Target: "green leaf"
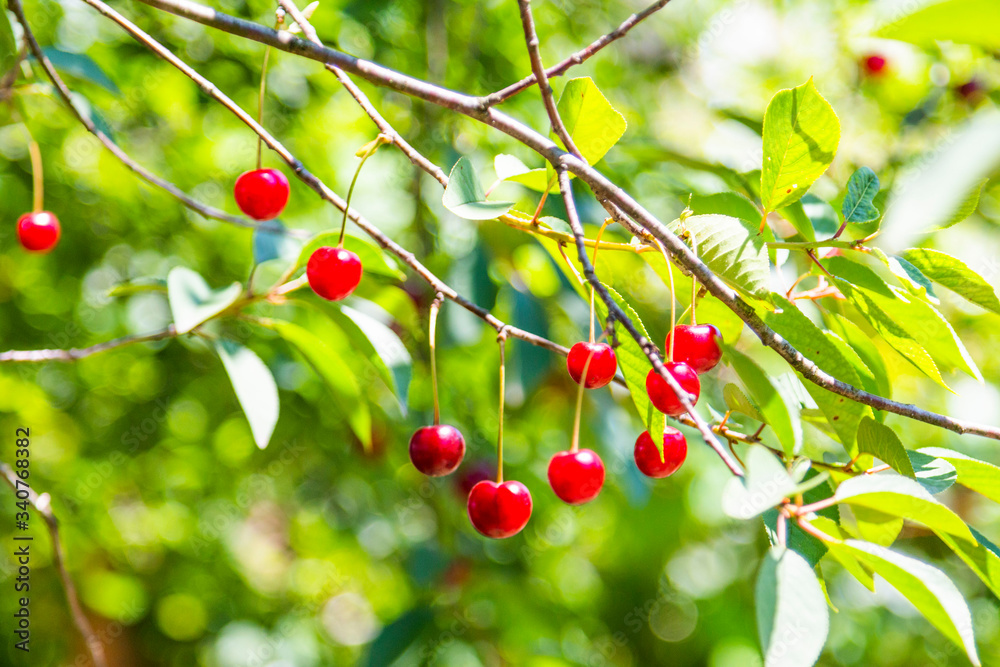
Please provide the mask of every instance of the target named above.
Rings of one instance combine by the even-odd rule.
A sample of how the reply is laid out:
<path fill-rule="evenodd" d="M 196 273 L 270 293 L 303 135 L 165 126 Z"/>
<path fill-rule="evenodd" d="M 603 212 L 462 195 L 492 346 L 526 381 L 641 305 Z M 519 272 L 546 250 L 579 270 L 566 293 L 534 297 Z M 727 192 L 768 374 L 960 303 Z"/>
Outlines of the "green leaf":
<path fill-rule="evenodd" d="M 945 459 L 934 457 L 922 452 L 909 450 L 907 454 L 913 468 L 916 481 L 931 493 L 935 495 L 944 491 L 951 487 L 957 479 L 957 472 L 955 467 Z"/>
<path fill-rule="evenodd" d="M 803 557 L 791 549 L 775 546 L 770 549 L 761 566 L 756 584 L 755 600 L 758 630 L 764 656 L 764 667 L 809 667 L 815 663 L 823 649 L 829 630 L 829 612 L 825 595 L 813 568 Z"/>
<path fill-rule="evenodd" d="M 92 58 L 85 54 L 67 52 L 51 47 L 46 47 L 42 51 L 55 68 L 65 74 L 69 74 L 78 78 L 92 82 L 104 88 L 114 94 L 120 94 L 120 90 L 104 71 Z"/>
<path fill-rule="evenodd" d="M 892 429 L 878 422 L 867 415 L 859 424 L 857 439 L 858 452 L 870 454 L 889 465 L 900 474 L 911 478 L 915 476 L 914 470 L 906 451 L 898 437 Z"/>
<path fill-rule="evenodd" d="M 761 218 L 762 213 L 754 203 L 742 194 L 731 192 L 723 192 L 709 195 L 692 195 L 687 207 L 696 215 L 718 214 L 741 219 L 758 226 Z"/>
<path fill-rule="evenodd" d="M 891 546 L 902 530 L 904 523 L 903 518 L 868 507 L 854 506 L 849 513 L 842 513 L 842 519 L 841 524 L 851 536 L 886 547 Z"/>
<path fill-rule="evenodd" d="M 844 551 L 856 558 L 865 566 L 877 573 L 913 604 L 930 623 L 958 646 L 964 649 L 973 665 L 980 665 L 975 644 L 971 615 L 962 594 L 948 577 L 938 569 L 917 559 L 897 553 L 881 546 L 854 540 L 829 545 L 831 552 Z"/>
<path fill-rule="evenodd" d="M 873 201 L 880 188 L 879 180 L 874 171 L 864 165 L 856 171 L 850 178 L 847 187 L 847 193 L 842 205 L 842 213 L 846 222 L 857 225 L 869 233 L 874 232 L 878 225 L 870 224 L 878 221 L 880 214 Z"/>
<path fill-rule="evenodd" d="M 969 527 L 978 543 L 977 547 L 965 542 L 957 540 L 944 533 L 937 533 L 938 537 L 958 555 L 987 586 L 996 596 L 1000 598 L 1000 549 L 975 529 Z"/>
<path fill-rule="evenodd" d="M 393 663 L 417 640 L 427 627 L 431 625 L 434 619 L 434 612 L 428 606 L 418 606 L 406 612 L 384 627 L 377 637 L 373 640 L 368 650 L 367 660 L 364 664 L 368 667 L 383 667 Z"/>
<path fill-rule="evenodd" d="M 495 219 L 506 213 L 515 203 L 511 202 L 501 202 L 487 201 L 485 193 L 479 180 L 469 160 L 463 157 L 453 167 L 442 201 L 445 207 L 459 217 L 471 220 L 490 220 Z"/>
<path fill-rule="evenodd" d="M 727 360 L 743 383 L 752 399 L 766 419 L 762 420 L 772 428 L 787 455 L 794 455 L 801 448 L 802 432 L 797 406 L 788 404 L 778 387 L 764 371 L 753 360 L 728 346 L 725 351 Z"/>
<path fill-rule="evenodd" d="M 738 412 L 762 423 L 766 421 L 759 409 L 744 393 L 738 386 L 732 383 L 727 383 L 723 390 L 723 394 L 724 400 L 728 409 L 734 412 Z"/>
<path fill-rule="evenodd" d="M 752 224 L 730 216 L 714 214 L 692 216 L 671 225 L 675 232 L 686 231 L 693 237 L 690 242 L 696 253 L 716 275 L 734 287 L 750 295 L 765 299 L 769 298 L 770 268 L 765 241 Z"/>
<path fill-rule="evenodd" d="M 412 359 L 404 344 L 393 330 L 373 316 L 345 305 L 341 305 L 340 310 L 361 334 L 361 338 L 367 343 L 366 347 L 370 350 L 369 358 L 376 367 L 383 379 L 396 396 L 404 415 L 407 411 L 408 391 L 412 373 Z"/>
<path fill-rule="evenodd" d="M 235 283 L 225 288 L 213 291 L 199 274 L 184 267 L 176 267 L 169 272 L 167 279 L 168 299 L 177 333 L 187 333 L 220 313 L 240 299 L 243 289 L 239 283 Z"/>
<path fill-rule="evenodd" d="M 771 100 L 765 113 L 763 133 L 764 156 L 761 179 L 761 197 L 765 211 L 774 211 L 800 199 L 811 186 L 827 169 L 832 162 L 840 140 L 840 123 L 831 106 L 819 93 L 811 79 L 806 83 L 796 88 L 779 91 Z"/>
<path fill-rule="evenodd" d="M 619 335 L 619 345 L 615 350 L 619 367 L 624 377 L 634 404 L 643 423 L 656 442 L 656 435 L 664 432 L 666 423 L 664 415 L 652 406 L 645 388 L 645 381 L 652 364 L 637 342 L 630 335 Z M 612 288 L 605 286 L 614 300 L 630 319 L 641 334 L 648 339 L 650 338 L 640 318 L 623 297 Z M 595 305 L 600 321 L 605 321 L 608 315 L 607 308 L 602 299 L 596 298 Z"/>
<path fill-rule="evenodd" d="M 992 0 L 947 0 L 926 5 L 919 5 L 917 10 L 894 20 L 878 30 L 877 34 L 882 37 L 929 46 L 945 41 L 976 45 L 992 50 L 1000 49 L 1000 6 Z"/>
<path fill-rule="evenodd" d="M 886 514 L 921 523 L 934 530 L 939 530 L 970 542 L 975 542 L 965 523 L 948 507 L 940 503 L 922 486 L 912 479 L 896 475 L 884 474 L 858 476 L 840 483 L 834 496 L 838 503 L 845 503 L 853 507 L 862 507 Z"/>
<path fill-rule="evenodd" d="M 854 367 L 840 352 L 835 344 L 808 318 L 793 304 L 780 295 L 773 295 L 776 311 L 763 313 L 763 321 L 820 368 L 837 379 L 855 386 L 860 386 L 860 379 Z M 863 417 L 873 414 L 869 407 L 835 394 L 806 381 L 804 386 L 825 416 L 850 456 L 857 455 L 855 440 L 859 424 Z"/>
<path fill-rule="evenodd" d="M 988 178 L 984 178 L 974 185 L 964 200 L 959 203 L 958 207 L 952 215 L 944 222 L 940 225 L 939 229 L 944 229 L 949 228 L 967 219 L 977 210 L 982 190 L 988 181 Z"/>
<path fill-rule="evenodd" d="M 0 76 L 7 73 L 17 62 L 18 47 L 5 11 L 0 18 Z"/>
<path fill-rule="evenodd" d="M 532 170 L 524 164 L 520 159 L 515 156 L 507 154 L 500 154 L 494 157 L 494 169 L 497 176 L 498 180 L 504 181 L 527 173 Z"/>
<path fill-rule="evenodd" d="M 784 219 L 791 223 L 798 233 L 807 241 L 816 241 L 816 233 L 812 221 L 808 216 L 801 200 L 791 203 L 777 210 Z"/>
<path fill-rule="evenodd" d="M 405 275 L 399 268 L 395 260 L 391 257 L 380 247 L 364 239 L 347 234 L 344 239 L 344 247 L 357 255 L 362 264 L 363 270 L 366 275 L 378 275 L 397 280 L 405 280 Z M 314 251 L 322 246 L 334 247 L 338 244 L 339 232 L 325 232 L 315 236 L 304 245 L 299 255 L 296 265 L 297 269 L 305 267 Z"/>
<path fill-rule="evenodd" d="M 267 320 L 262 323 L 274 331 L 301 354 L 323 380 L 338 400 L 337 407 L 341 413 L 345 415 L 354 433 L 368 450 L 371 446 L 371 416 L 367 402 L 363 400 L 361 388 L 353 371 L 343 359 L 339 351 L 306 329 L 294 323 L 278 320 Z"/>
<path fill-rule="evenodd" d="M 994 501 L 1000 503 L 1000 467 L 993 464 L 972 458 L 952 450 L 934 447 L 918 449 L 919 453 L 945 460 L 955 468 L 958 484 L 977 492 Z"/>
<path fill-rule="evenodd" d="M 745 460 L 746 464 L 746 476 L 742 478 L 734 477 L 727 481 L 722 493 L 722 508 L 727 515 L 733 518 L 747 520 L 759 515 L 781 503 L 783 498 L 794 495 L 798 486 L 781 462 L 765 447 L 753 445 L 748 448 Z"/>
<path fill-rule="evenodd" d="M 831 341 L 838 350 L 842 357 L 850 363 L 858 375 L 861 383 L 861 388 L 872 393 L 879 394 L 879 389 L 874 375 L 865 362 L 851 346 L 839 336 L 835 333 L 831 331 L 824 331 L 825 336 Z"/>
<path fill-rule="evenodd" d="M 873 572 L 869 567 L 858 560 L 849 550 L 841 548 L 835 549 L 827 547 L 827 554 L 838 562 L 847 571 L 869 590 L 875 592 L 875 586 Z M 809 524 L 838 541 L 842 541 L 850 537 L 835 520 L 822 516 L 817 516 L 810 519 Z"/>
<path fill-rule="evenodd" d="M 506 180 L 512 182 L 518 183 L 538 192 L 550 192 L 558 190 L 558 184 L 554 173 L 544 167 L 530 170 L 524 173 L 509 176 Z"/>
<path fill-rule="evenodd" d="M 991 285 L 979 274 L 973 270 L 961 260 L 936 250 L 921 248 L 912 248 L 902 252 L 901 256 L 917 268 L 930 279 L 958 294 L 969 301 L 992 312 L 1000 314 L 1000 303 L 995 288 Z"/>
<path fill-rule="evenodd" d="M 284 260 L 290 263 L 296 260 L 301 253 L 302 243 L 287 233 L 287 229 L 280 220 L 274 219 L 262 223 L 255 227 L 252 237 L 253 260 L 255 264 L 261 264 L 268 261 L 278 259 Z"/>
<path fill-rule="evenodd" d="M 624 133 L 627 127 L 625 119 L 607 100 L 590 77 L 580 77 L 568 81 L 558 101 L 557 108 L 566 129 L 580 153 L 589 165 L 596 164 L 618 141 Z"/>
<path fill-rule="evenodd" d="M 823 542 L 800 528 L 795 520 L 786 521 L 786 542 L 788 547 L 803 556 L 810 566 L 816 566 L 827 552 L 827 548 Z M 832 495 L 832 488 L 829 483 L 829 476 L 827 472 L 817 473 L 814 468 L 809 467 L 804 478 L 807 482 L 816 484 L 816 486 L 803 492 L 804 503 L 810 504 L 828 498 Z M 763 513 L 763 519 L 770 544 L 774 546 L 778 544 L 777 533 L 777 520 L 779 513 L 775 507 Z M 834 521 L 839 520 L 840 513 L 836 505 L 819 510 L 819 515 Z M 797 479 L 794 468 L 790 473 L 793 479 Z M 799 459 L 807 465 L 812 463 L 807 459 Z"/>
<path fill-rule="evenodd" d="M 264 449 L 268 444 L 277 422 L 279 411 L 279 401 L 277 387 L 272 374 L 262 360 L 249 349 L 227 340 L 219 340 L 214 343 L 215 349 L 221 359 L 234 388 L 236 395 L 249 423 L 255 442 L 259 448 Z"/>
<path fill-rule="evenodd" d="M 840 220 L 837 213 L 832 205 L 826 201 L 810 193 L 806 193 L 800 201 L 804 211 L 811 221 L 816 233 L 824 237 L 832 236 L 840 227 Z"/>
<path fill-rule="evenodd" d="M 892 398 L 892 386 L 883 356 L 867 334 L 862 331 L 856 324 L 838 314 L 830 314 L 830 326 L 844 341 L 848 343 L 861 359 L 874 378 L 876 385 L 874 393 L 887 398 Z"/>

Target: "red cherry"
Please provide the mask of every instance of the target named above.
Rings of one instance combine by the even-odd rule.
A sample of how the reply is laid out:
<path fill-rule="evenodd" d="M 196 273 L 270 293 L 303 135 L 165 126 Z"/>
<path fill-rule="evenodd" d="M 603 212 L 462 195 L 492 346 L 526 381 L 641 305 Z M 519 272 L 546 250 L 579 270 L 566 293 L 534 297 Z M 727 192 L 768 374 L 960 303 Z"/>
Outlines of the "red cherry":
<path fill-rule="evenodd" d="M 463 436 L 455 427 L 448 425 L 436 425 L 419 428 L 411 437 L 409 445 L 409 453 L 411 461 L 418 470 L 426 475 L 433 476 L 442 476 L 453 472 L 460 464 L 465 452 L 465 442 Z"/>
<path fill-rule="evenodd" d="M 306 275 L 310 286 L 316 294 L 325 299 L 335 301 L 343 299 L 350 295 L 359 284 L 362 274 L 362 265 L 358 256 L 349 250 L 324 246 L 314 251 L 307 263 Z"/>
<path fill-rule="evenodd" d="M 673 358 L 690 366 L 695 372 L 700 374 L 708 371 L 715 367 L 721 359 L 722 351 L 720 344 L 722 340 L 721 334 L 717 327 L 711 324 L 702 324 L 698 325 L 680 325 L 675 327 L 676 337 L 674 344 Z M 667 335 L 665 342 L 665 349 L 669 350 L 673 331 Z"/>
<path fill-rule="evenodd" d="M 576 383 L 580 384 L 585 365 L 587 369 L 585 388 L 599 388 L 605 386 L 614 378 L 617 368 L 616 356 L 612 348 L 604 343 L 598 343 L 578 342 L 572 346 L 567 357 L 567 367 L 570 375 Z M 589 357 L 589 366 L 586 365 Z"/>
<path fill-rule="evenodd" d="M 39 211 L 22 215 L 17 222 L 17 233 L 19 241 L 26 250 L 43 253 L 51 250 L 58 242 L 61 232 L 59 221 L 53 213 L 46 211 Z"/>
<path fill-rule="evenodd" d="M 247 215 L 257 220 L 269 220 L 278 216 L 284 208 L 289 198 L 289 182 L 283 173 L 274 169 L 258 169 L 243 173 L 236 181 L 234 189 L 234 197 L 239 208 Z"/>
<path fill-rule="evenodd" d="M 864 58 L 862 62 L 865 70 L 869 75 L 877 76 L 884 72 L 888 63 L 886 58 L 884 56 L 877 54 L 870 54 Z"/>
<path fill-rule="evenodd" d="M 678 397 L 664 379 L 657 373 L 655 369 L 651 369 L 646 379 L 646 387 L 650 400 L 658 410 L 670 416 L 678 416 L 686 412 Z M 696 402 L 700 393 L 700 382 L 697 375 L 692 368 L 683 362 L 669 362 L 665 364 L 667 372 L 671 374 L 684 390 L 693 395 L 692 404 Z"/>
<path fill-rule="evenodd" d="M 467 506 L 469 518 L 478 532 L 487 537 L 494 538 L 505 538 L 513 536 L 522 530 L 530 518 L 532 507 L 532 501 L 529 491 L 522 483 L 515 481 L 507 481 L 499 484 L 490 480 L 484 480 L 475 485 L 470 493 Z"/>
<path fill-rule="evenodd" d="M 602 488 L 605 477 L 605 467 L 599 456 L 590 449 L 581 449 L 576 452 L 564 451 L 556 453 L 550 461 L 548 468 L 548 477 L 550 485 L 557 496 L 566 503 L 573 505 L 583 504 L 596 498 Z"/>
<path fill-rule="evenodd" d="M 676 472 L 685 461 L 687 450 L 687 443 L 683 434 L 678 430 L 668 426 L 664 431 L 662 457 L 660 450 L 654 442 L 648 431 L 643 432 L 636 441 L 634 451 L 634 458 L 637 466 L 644 475 L 653 478 L 662 478 L 667 477 Z"/>

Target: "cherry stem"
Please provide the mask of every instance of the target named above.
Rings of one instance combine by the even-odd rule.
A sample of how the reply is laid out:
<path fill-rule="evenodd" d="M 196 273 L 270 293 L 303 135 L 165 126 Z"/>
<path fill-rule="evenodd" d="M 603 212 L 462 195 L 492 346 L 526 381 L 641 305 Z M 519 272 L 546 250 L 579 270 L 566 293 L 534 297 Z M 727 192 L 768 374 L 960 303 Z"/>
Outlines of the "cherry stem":
<path fill-rule="evenodd" d="M 675 287 L 673 273 L 673 268 L 668 254 L 665 248 L 659 240 L 655 241 L 664 257 L 669 278 L 669 286 L 671 294 L 671 312 L 669 346 L 667 352 L 669 362 L 673 362 L 674 352 L 674 341 L 675 337 L 674 332 L 676 321 L 676 308 Z"/>
<path fill-rule="evenodd" d="M 440 412 L 438 392 L 437 372 L 436 363 L 436 329 L 437 317 L 444 298 L 443 294 L 438 292 L 430 307 L 429 342 L 430 340 L 430 357 L 431 377 L 433 401 L 434 420 L 433 422 L 435 426 L 440 425 Z"/>
<path fill-rule="evenodd" d="M 574 453 L 579 450 L 579 433 L 581 421 L 582 404 L 589 366 L 594 355 L 592 350 L 588 356 L 583 368 L 581 379 L 578 388 L 572 438 L 570 451 Z"/>
<path fill-rule="evenodd" d="M 354 190 L 362 168 L 368 158 L 376 152 L 382 142 L 377 140 L 371 143 L 369 147 L 361 157 L 361 161 L 356 169 L 349 188 L 344 209 L 342 223 L 337 247 L 342 249 L 344 241 L 347 221 Z"/>
<path fill-rule="evenodd" d="M 536 225 L 543 207 L 548 195 L 548 190 L 542 194 L 542 195 L 538 205 L 531 220 L 531 225 Z"/>
<path fill-rule="evenodd" d="M 797 523 L 802 530 L 807 533 L 823 542 L 832 543 L 841 543 L 842 541 L 827 534 L 814 526 L 806 520 L 803 516 L 799 516 Z"/>
<path fill-rule="evenodd" d="M 257 121 L 258 125 L 262 125 L 264 100 L 266 92 L 266 78 L 271 49 L 271 46 L 266 46 L 262 66 L 261 77 L 258 100 L 258 106 Z M 258 170 L 262 168 L 262 157 L 263 139 L 262 135 L 258 134 L 256 166 Z M 275 30 L 279 29 L 283 23 L 284 19 L 284 11 L 279 9 L 276 15 Z"/>
<path fill-rule="evenodd" d="M 497 454 L 498 458 L 497 471 L 497 484 L 503 483 L 503 433 L 504 411 L 505 385 L 505 344 L 507 336 L 505 327 L 497 336 L 500 362 L 499 369 L 499 416 L 498 437 Z"/>
<path fill-rule="evenodd" d="M 592 263 L 596 268 L 597 257 L 600 246 L 601 239 L 607 226 L 613 222 L 612 218 L 607 218 L 600 228 L 595 240 L 592 258 Z M 595 339 L 595 329 L 594 325 L 595 313 L 595 291 L 591 286 L 590 299 L 590 322 L 589 342 L 593 343 Z M 587 362 L 589 365 L 589 357 Z"/>
<path fill-rule="evenodd" d="M 28 147 L 32 171 L 33 195 L 33 211 L 37 213 L 43 210 L 44 196 L 44 176 L 43 171 L 42 156 L 39 144 L 35 140 L 25 123 L 24 127 L 27 137 Z"/>
<path fill-rule="evenodd" d="M 696 315 L 696 310 L 698 287 L 697 280 L 692 272 L 691 278 L 692 282 L 691 301 L 690 305 L 691 315 L 691 322 L 692 326 L 697 324 Z M 697 255 L 697 244 L 693 232 L 688 231 L 691 240 L 692 250 Z"/>

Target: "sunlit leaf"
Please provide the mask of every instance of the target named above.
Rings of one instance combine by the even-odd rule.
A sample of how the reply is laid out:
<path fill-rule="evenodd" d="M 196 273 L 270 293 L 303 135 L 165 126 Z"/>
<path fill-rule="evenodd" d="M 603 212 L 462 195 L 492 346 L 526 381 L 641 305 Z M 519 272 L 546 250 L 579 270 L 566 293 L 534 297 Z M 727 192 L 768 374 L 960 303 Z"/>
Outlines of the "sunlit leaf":
<path fill-rule="evenodd" d="M 993 286 L 961 260 L 936 250 L 921 248 L 912 248 L 902 252 L 901 256 L 916 267 L 930 279 L 951 290 L 973 303 L 995 313 L 1000 313 L 1000 301 Z"/>
<path fill-rule="evenodd" d="M 796 454 L 801 446 L 802 430 L 797 405 L 790 405 L 769 376 L 751 358 L 727 346 L 725 353 L 726 360 L 732 367 L 746 388 L 755 405 L 759 407 L 764 420 L 773 430 L 787 455 Z"/>
<path fill-rule="evenodd" d="M 1000 503 L 1000 467 L 990 463 L 979 460 L 949 449 L 934 447 L 918 449 L 919 453 L 945 460 L 955 468 L 957 475 L 957 483 L 975 491 L 996 502 Z"/>
<path fill-rule="evenodd" d="M 737 218 L 724 215 L 712 214 L 691 216 L 674 224 L 673 229 L 677 232 L 686 231 L 691 235 L 690 243 L 698 255 L 716 275 L 735 287 L 753 296 L 764 299 L 769 297 L 770 267 L 764 240 L 753 225 Z"/>
<path fill-rule="evenodd" d="M 900 474 L 910 477 L 914 477 L 914 470 L 906 451 L 898 437 L 892 429 L 878 422 L 871 417 L 864 417 L 860 423 L 858 431 L 857 442 L 859 452 L 870 454 L 889 465 Z"/>
<path fill-rule="evenodd" d="M 873 232 L 877 226 L 870 224 L 877 222 L 880 214 L 873 201 L 880 188 L 879 180 L 874 171 L 867 167 L 860 167 L 850 178 L 847 185 L 847 193 L 843 202 L 842 211 L 845 221 L 863 228 L 867 232 Z"/>
<path fill-rule="evenodd" d="M 217 315 L 235 303 L 241 296 L 243 289 L 238 282 L 220 290 L 212 290 L 199 274 L 184 267 L 174 267 L 167 276 L 168 298 L 177 333 L 187 333 L 206 321 Z"/>
<path fill-rule="evenodd" d="M 255 442 L 261 450 L 267 446 L 277 422 L 279 410 L 279 401 L 277 387 L 272 374 L 262 360 L 253 352 L 247 348 L 226 340 L 220 340 L 213 343 L 216 351 L 221 359 L 234 388 L 236 395 L 249 423 Z"/>
<path fill-rule="evenodd" d="M 931 46 L 943 41 L 977 45 L 990 50 L 1000 49 L 1000 6 L 992 0 L 946 0 L 927 4 L 915 3 L 916 10 L 902 16 L 894 17 L 892 21 L 877 31 L 880 36 L 921 45 Z"/>
<path fill-rule="evenodd" d="M 472 220 L 491 220 L 497 218 L 505 213 L 513 206 L 514 202 L 505 202 L 487 201 L 485 193 L 472 165 L 465 157 L 459 159 L 453 168 L 442 201 L 445 207 L 459 217 Z"/>
<path fill-rule="evenodd" d="M 791 549 L 777 546 L 771 548 L 765 557 L 758 574 L 755 597 L 758 631 L 763 651 L 765 667 L 808 667 L 814 664 L 822 651 L 829 629 L 829 612 L 824 593 L 812 567 L 803 557 Z"/>

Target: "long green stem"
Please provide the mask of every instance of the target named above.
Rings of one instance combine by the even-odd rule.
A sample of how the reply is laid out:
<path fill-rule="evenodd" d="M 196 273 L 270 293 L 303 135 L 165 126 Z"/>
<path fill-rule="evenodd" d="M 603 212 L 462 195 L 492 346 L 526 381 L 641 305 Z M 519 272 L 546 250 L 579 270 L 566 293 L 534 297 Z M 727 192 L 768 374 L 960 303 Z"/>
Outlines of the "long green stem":
<path fill-rule="evenodd" d="M 500 360 L 499 373 L 499 416 L 498 437 L 497 454 L 498 458 L 497 469 L 497 483 L 503 483 L 503 435 L 504 413 L 505 383 L 505 352 L 506 332 L 504 329 L 497 337 L 499 348 L 499 356 Z"/>
<path fill-rule="evenodd" d="M 43 210 L 44 202 L 44 179 L 42 157 L 41 151 L 39 145 L 35 140 L 26 125 L 24 125 L 25 132 L 27 136 L 28 147 L 32 171 L 33 195 L 33 212 L 39 212 Z"/>
<path fill-rule="evenodd" d="M 376 152 L 381 143 L 375 140 L 361 157 L 361 160 L 353 176 L 348 192 L 344 209 L 342 223 L 338 243 L 338 247 L 342 247 L 345 237 L 347 221 L 354 190 L 362 168 L 368 158 Z"/>
<path fill-rule="evenodd" d="M 669 285 L 671 296 L 671 312 L 670 327 L 669 346 L 667 351 L 668 361 L 672 362 L 674 354 L 674 338 L 675 340 L 674 330 L 677 321 L 676 316 L 676 301 L 675 288 L 672 264 L 669 255 L 663 245 L 658 239 L 656 242 L 665 260 L 669 279 Z"/>
<path fill-rule="evenodd" d="M 430 310 L 429 338 L 430 340 L 430 355 L 431 377 L 433 401 L 434 423 L 435 427 L 440 424 L 440 412 L 438 390 L 436 358 L 436 327 L 437 317 L 444 298 L 443 294 L 438 293 L 431 305 Z"/>
<path fill-rule="evenodd" d="M 571 445 L 571 452 L 577 452 L 579 448 L 579 434 L 581 421 L 582 405 L 588 370 L 594 353 L 591 351 L 584 365 L 581 380 L 578 386 L 574 422 Z"/>
<path fill-rule="evenodd" d="M 266 46 L 262 66 L 258 100 L 258 107 L 257 122 L 262 125 L 264 100 L 266 91 L 266 80 L 268 64 L 271 50 L 271 46 Z M 258 134 L 256 166 L 259 171 L 262 165 L 262 158 L 263 138 Z"/>

